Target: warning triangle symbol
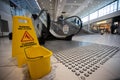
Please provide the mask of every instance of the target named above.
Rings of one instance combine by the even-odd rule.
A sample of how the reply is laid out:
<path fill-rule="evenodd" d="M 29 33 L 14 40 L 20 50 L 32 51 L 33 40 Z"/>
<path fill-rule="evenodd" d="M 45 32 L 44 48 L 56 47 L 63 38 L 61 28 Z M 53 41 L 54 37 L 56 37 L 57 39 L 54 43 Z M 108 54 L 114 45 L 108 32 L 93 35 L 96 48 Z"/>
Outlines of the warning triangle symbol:
<path fill-rule="evenodd" d="M 26 31 L 25 31 L 23 36 L 21 40 L 21 42 L 23 42 L 34 41 L 33 37 Z"/>

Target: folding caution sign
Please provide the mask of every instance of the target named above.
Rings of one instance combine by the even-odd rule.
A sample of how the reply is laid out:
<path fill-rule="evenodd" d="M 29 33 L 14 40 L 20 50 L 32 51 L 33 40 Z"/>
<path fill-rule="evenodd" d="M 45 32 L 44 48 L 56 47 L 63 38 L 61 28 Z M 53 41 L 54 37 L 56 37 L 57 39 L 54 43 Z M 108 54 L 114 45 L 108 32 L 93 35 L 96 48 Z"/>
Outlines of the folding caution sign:
<path fill-rule="evenodd" d="M 13 19 L 13 36 L 12 40 L 13 38 L 12 43 L 12 57 L 16 57 L 18 62 L 18 66 L 20 67 L 25 63 L 24 54 L 24 50 L 26 47 L 35 46 L 39 46 L 39 44 L 37 38 L 36 33 L 34 29 L 34 27 L 32 23 L 32 20 L 29 18 L 22 16 L 14 16 Z"/>
<path fill-rule="evenodd" d="M 30 34 L 26 31 L 25 31 L 23 36 L 21 40 L 21 42 L 23 42 L 34 41 L 34 40 Z"/>
<path fill-rule="evenodd" d="M 12 51 L 12 56 L 15 57 L 16 57 L 18 63 L 18 67 L 22 67 L 23 64 L 27 63 L 30 74 L 32 79 L 37 79 L 42 77 L 49 73 L 51 70 L 50 58 L 52 54 L 53 53 L 49 50 L 39 45 L 36 34 L 34 28 L 34 26 L 32 24 L 32 20 L 29 18 L 21 16 L 14 16 L 13 19 L 13 30 Z"/>

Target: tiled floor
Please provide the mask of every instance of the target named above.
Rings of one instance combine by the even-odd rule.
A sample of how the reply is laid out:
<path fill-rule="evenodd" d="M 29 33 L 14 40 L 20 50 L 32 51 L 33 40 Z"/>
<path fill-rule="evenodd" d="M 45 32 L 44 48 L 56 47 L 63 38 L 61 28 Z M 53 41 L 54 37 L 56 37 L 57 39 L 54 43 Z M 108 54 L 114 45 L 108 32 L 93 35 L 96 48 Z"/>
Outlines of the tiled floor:
<path fill-rule="evenodd" d="M 120 47 L 120 35 L 115 35 L 105 34 L 103 35 L 97 34 L 93 35 L 89 35 L 77 36 L 74 37 L 73 40 L 78 41 L 87 42 L 101 44 L 113 46 L 117 46 Z"/>
<path fill-rule="evenodd" d="M 71 60 L 75 61 L 76 57 L 81 57 L 80 58 L 76 58 L 79 59 L 82 57 L 79 56 L 84 56 L 85 57 L 86 55 L 92 54 L 89 56 L 88 57 L 92 56 L 94 54 L 91 53 L 95 52 L 95 54 L 100 52 L 102 55 L 103 51 L 104 52 L 103 49 L 106 48 L 105 50 L 108 49 L 108 51 L 104 53 L 106 54 L 107 54 L 107 52 L 111 50 L 112 51 L 113 48 L 117 48 L 119 51 L 120 43 L 120 35 L 114 35 L 106 34 L 102 35 L 96 34 L 95 35 L 91 35 L 77 36 L 73 37 L 73 40 L 71 41 L 64 41 L 60 40 L 50 41 L 46 42 L 45 47 L 53 51 L 54 56 L 51 57 L 52 69 L 52 71 L 47 75 L 41 79 L 37 79 L 40 80 L 120 80 L 120 51 L 115 54 L 112 58 L 109 56 L 105 59 L 108 59 L 108 61 L 103 64 L 105 65 L 100 65 L 100 68 L 99 68 L 90 74 L 89 73 L 89 77 L 86 77 L 83 73 L 79 73 L 81 74 L 77 76 L 74 71 L 73 71 L 64 65 L 65 62 L 63 61 L 62 63 L 62 60 L 67 59 L 65 58 L 70 57 L 70 55 L 75 56 L 74 58 L 73 56 Z M 12 45 L 10 40 L 7 39 L 9 38 L 0 38 L 0 80 L 31 80 L 29 77 L 26 67 L 22 68 L 18 68 L 16 65 L 16 60 L 11 58 L 11 47 Z M 58 54 L 64 57 L 58 57 L 59 55 Z M 66 56 L 61 55 L 61 54 L 67 55 L 66 54 L 68 55 Z M 90 50 L 87 51 L 88 47 Z M 93 57 L 96 58 L 96 56 Z M 74 61 L 73 65 L 75 63 Z M 96 45 L 98 46 L 93 46 Z M 93 52 L 92 52 L 89 51 L 93 51 Z M 73 55 L 72 53 L 73 51 Z M 83 55 L 82 53 L 83 51 Z M 113 52 L 109 52 L 111 53 Z M 76 56 L 77 54 L 78 56 Z"/>

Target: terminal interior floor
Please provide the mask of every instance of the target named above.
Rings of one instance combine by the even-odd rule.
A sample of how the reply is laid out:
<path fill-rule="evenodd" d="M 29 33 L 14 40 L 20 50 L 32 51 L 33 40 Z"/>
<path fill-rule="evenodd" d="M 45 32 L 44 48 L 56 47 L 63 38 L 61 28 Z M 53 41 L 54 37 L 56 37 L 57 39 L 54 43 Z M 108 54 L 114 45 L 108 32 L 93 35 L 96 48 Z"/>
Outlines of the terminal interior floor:
<path fill-rule="evenodd" d="M 52 51 L 53 51 L 53 55 L 51 58 L 52 69 L 50 73 L 44 77 L 37 80 L 120 80 L 120 35 L 116 35 L 106 34 L 102 35 L 98 34 L 96 34 L 92 35 L 74 36 L 72 41 L 55 40 L 51 41 L 47 41 L 45 45 L 44 46 Z M 26 66 L 22 67 L 24 68 L 18 68 L 15 61 L 17 61 L 11 57 L 11 48 L 12 44 L 10 40 L 7 38 L 0 38 L 0 80 L 31 80 L 29 76 Z"/>

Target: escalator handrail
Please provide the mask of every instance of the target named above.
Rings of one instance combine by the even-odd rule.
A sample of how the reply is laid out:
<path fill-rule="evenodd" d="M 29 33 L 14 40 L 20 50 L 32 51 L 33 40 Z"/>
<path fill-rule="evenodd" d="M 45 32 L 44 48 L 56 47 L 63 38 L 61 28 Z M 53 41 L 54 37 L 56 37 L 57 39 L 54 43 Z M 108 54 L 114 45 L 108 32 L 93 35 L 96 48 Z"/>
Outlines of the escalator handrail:
<path fill-rule="evenodd" d="M 45 12 L 47 14 L 46 10 L 42 9 L 38 15 L 38 17 L 45 26 L 47 27 L 47 24 L 43 22 L 45 21 L 43 20 L 39 17 L 43 15 L 41 14 Z M 46 17 L 47 17 L 47 16 L 46 15 Z"/>
<path fill-rule="evenodd" d="M 43 9 L 42 9 L 39 14 L 38 17 L 41 16 L 42 13 L 47 11 Z"/>
<path fill-rule="evenodd" d="M 43 24 L 46 25 L 48 32 L 50 29 L 50 27 L 51 21 L 49 13 L 47 13 L 47 10 L 42 9 L 38 16 L 39 18 L 42 14 L 43 13 L 45 12 L 47 16 L 46 15 L 47 20 L 47 24 Z"/>

